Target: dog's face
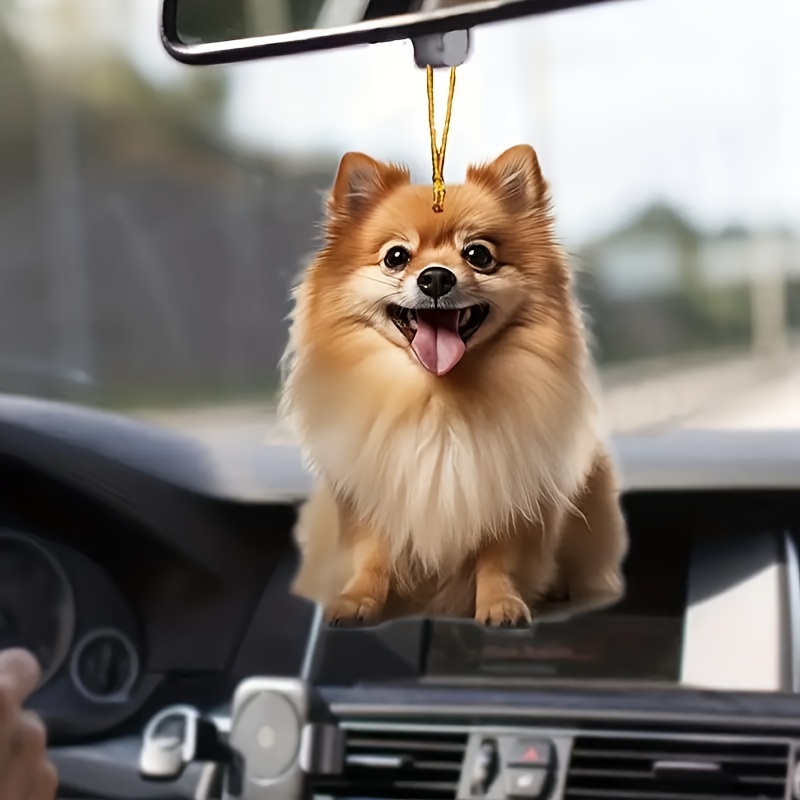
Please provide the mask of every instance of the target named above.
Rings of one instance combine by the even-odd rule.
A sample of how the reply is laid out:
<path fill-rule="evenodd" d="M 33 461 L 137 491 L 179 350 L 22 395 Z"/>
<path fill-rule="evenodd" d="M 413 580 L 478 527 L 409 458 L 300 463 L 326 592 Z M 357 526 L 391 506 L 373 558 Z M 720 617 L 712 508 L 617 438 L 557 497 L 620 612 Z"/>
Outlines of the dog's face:
<path fill-rule="evenodd" d="M 525 145 L 510 149 L 489 165 L 469 168 L 466 183 L 448 188 L 443 213 L 433 213 L 431 187 L 411 185 L 407 170 L 376 161 L 358 152 L 344 156 L 328 203 L 327 242 L 313 269 L 319 312 L 337 318 L 333 329 L 343 334 L 347 325 L 372 328 L 393 346 L 406 349 L 424 369 L 439 377 L 453 370 L 471 349 L 482 347 L 515 324 L 531 327 L 558 316 L 568 290 L 568 273 L 553 241 L 546 188 L 534 151 Z"/>

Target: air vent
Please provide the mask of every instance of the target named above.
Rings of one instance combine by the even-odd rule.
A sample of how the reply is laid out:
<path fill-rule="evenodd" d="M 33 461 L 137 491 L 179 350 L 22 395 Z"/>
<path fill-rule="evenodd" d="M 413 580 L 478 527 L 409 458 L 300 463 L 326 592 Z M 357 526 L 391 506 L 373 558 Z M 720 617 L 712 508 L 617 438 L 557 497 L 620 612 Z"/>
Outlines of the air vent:
<path fill-rule="evenodd" d="M 582 736 L 575 739 L 567 780 L 566 800 L 613 798 L 617 800 L 736 800 L 743 798 L 755 800 L 783 800 L 786 789 L 789 749 L 786 743 L 726 738 L 706 738 L 676 735 L 671 737 L 638 735 L 629 737 Z"/>
<path fill-rule="evenodd" d="M 335 779 L 327 778 L 323 781 L 316 781 L 313 790 L 314 795 L 379 800 L 394 798 L 435 800 L 455 798 L 467 741 L 466 734 L 432 731 L 428 729 L 414 730 L 404 728 L 400 730 L 348 730 L 346 744 L 346 764 L 344 774 Z"/>

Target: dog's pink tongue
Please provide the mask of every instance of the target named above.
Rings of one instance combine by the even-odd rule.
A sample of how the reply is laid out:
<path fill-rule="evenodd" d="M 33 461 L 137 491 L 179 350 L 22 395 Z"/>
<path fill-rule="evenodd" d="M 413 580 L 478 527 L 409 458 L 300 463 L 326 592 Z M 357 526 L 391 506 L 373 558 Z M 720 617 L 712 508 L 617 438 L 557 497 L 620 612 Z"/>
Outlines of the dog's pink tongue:
<path fill-rule="evenodd" d="M 429 371 L 438 376 L 444 375 L 455 366 L 464 354 L 466 347 L 458 332 L 459 310 L 417 310 L 417 329 L 411 344 L 413 350 L 421 364 Z"/>

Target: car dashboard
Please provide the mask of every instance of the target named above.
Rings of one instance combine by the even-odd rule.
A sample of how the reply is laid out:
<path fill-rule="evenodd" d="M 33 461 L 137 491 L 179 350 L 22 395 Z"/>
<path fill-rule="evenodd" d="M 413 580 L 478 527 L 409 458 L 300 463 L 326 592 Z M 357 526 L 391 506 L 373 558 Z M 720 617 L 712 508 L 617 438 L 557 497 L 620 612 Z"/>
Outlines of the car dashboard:
<path fill-rule="evenodd" d="M 126 512 L 110 508 L 103 496 L 114 488 L 108 483 L 83 491 L 31 467 L 5 462 L 0 468 L 7 499 L 0 514 L 0 600 L 3 646 L 22 643 L 37 655 L 43 668 L 43 684 L 35 699 L 36 708 L 45 715 L 55 740 L 102 734 L 140 708 L 165 680 L 192 687 L 192 694 L 205 691 L 210 699 L 228 699 L 236 680 L 254 666 L 239 647 L 276 567 L 275 551 L 285 544 L 293 516 L 292 508 L 238 508 L 195 498 L 162 497 L 162 507 L 152 517 L 174 517 L 175 536 L 161 537 L 158 528 L 149 528 L 133 494 Z M 192 517 L 202 515 L 207 533 L 217 527 L 220 546 L 228 542 L 232 552 L 239 543 L 241 565 L 229 558 L 210 563 L 211 555 L 192 552 Z M 283 667 L 278 653 L 272 666 L 279 672 L 296 668 L 290 659 Z M 148 503 L 160 503 L 152 494 Z"/>
<path fill-rule="evenodd" d="M 52 755 L 60 771 L 64 797 L 147 797 L 151 787 L 141 785 L 136 766 L 142 728 L 155 711 L 173 702 L 226 710 L 237 682 L 250 674 L 295 674 L 304 652 L 304 637 L 313 609 L 286 592 L 297 562 L 291 536 L 295 505 L 242 501 L 220 486 L 207 453 L 194 442 L 122 417 L 61 404 L 16 397 L 0 398 L 0 647 L 22 645 L 34 651 L 43 666 L 43 681 L 29 705 L 46 720 Z"/>
<path fill-rule="evenodd" d="M 387 798 L 568 797 L 704 798 L 789 796 L 800 732 L 800 570 L 800 438 L 795 434 L 682 434 L 614 442 L 625 485 L 623 502 L 631 536 L 625 600 L 606 610 L 551 608 L 531 631 L 496 632 L 465 621 L 407 620 L 362 631 L 320 629 L 316 608 L 288 592 L 298 562 L 291 534 L 298 504 L 307 494 L 310 478 L 292 447 L 217 448 L 126 418 L 63 404 L 0 397 L 0 644 L 30 646 L 44 666 L 44 681 L 30 705 L 47 720 L 51 754 L 61 773 L 60 798 L 142 798 L 322 796 Z M 137 768 L 142 731 L 154 713 L 180 703 L 214 719 L 238 756 L 203 796 L 208 764 L 193 764 L 173 783 L 146 782 Z M 292 757 L 279 770 L 261 735 L 276 697 L 289 704 L 297 734 Z M 312 746 L 318 731 L 336 730 L 338 749 Z M 316 765 L 314 753 L 325 751 L 329 761 Z"/>

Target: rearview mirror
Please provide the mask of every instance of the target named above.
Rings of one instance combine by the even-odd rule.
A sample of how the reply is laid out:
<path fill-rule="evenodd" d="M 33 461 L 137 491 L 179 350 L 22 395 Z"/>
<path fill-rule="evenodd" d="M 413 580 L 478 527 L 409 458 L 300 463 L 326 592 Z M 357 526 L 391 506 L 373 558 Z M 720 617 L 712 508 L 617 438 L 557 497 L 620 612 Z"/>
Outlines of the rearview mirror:
<path fill-rule="evenodd" d="M 453 31 L 465 31 L 477 25 L 596 3 L 604 0 L 163 0 L 162 25 L 162 41 L 168 53 L 178 61 L 191 64 L 221 64 L 349 46 L 405 39 L 416 40 Z M 447 66 L 446 61 L 432 66 Z"/>

